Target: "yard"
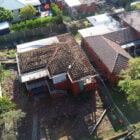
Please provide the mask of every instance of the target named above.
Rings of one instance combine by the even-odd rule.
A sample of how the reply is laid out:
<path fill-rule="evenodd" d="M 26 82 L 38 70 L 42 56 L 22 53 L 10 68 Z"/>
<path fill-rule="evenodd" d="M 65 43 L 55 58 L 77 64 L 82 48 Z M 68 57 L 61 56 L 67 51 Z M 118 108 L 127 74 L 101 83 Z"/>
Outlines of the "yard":
<path fill-rule="evenodd" d="M 126 99 L 126 95 L 122 92 L 120 91 L 119 87 L 110 87 L 109 85 L 109 88 L 111 95 L 113 99 L 116 104 L 124 114 L 130 122 L 130 123 L 136 127 L 136 128 L 139 127 L 140 117 L 140 110 L 134 105 L 132 105 L 128 104 L 127 100 Z M 135 134 L 137 138 L 138 135 L 140 138 L 140 134 L 137 134 L 137 131 L 136 134 L 134 132 L 134 136 Z"/>
<path fill-rule="evenodd" d="M 42 138 L 43 140 L 47 139 L 48 140 L 90 140 L 109 138 L 107 137 L 113 136 L 123 131 L 120 126 L 116 131 L 114 124 L 107 113 L 97 130 L 92 136 L 89 136 L 91 130 L 95 124 L 99 119 L 104 110 L 102 102 L 98 94 L 93 93 L 87 96 L 88 98 L 85 96 L 76 98 L 70 95 L 56 99 L 52 99 L 48 98 L 47 94 L 45 93 L 35 96 L 31 98 L 27 96 L 26 91 L 23 85 L 19 83 L 17 77 L 17 73 L 14 69 L 12 72 L 13 77 L 11 80 L 7 79 L 4 84 L 5 93 L 18 105 L 18 108 L 21 108 L 26 114 L 26 116 L 23 120 L 18 130 L 18 140 L 37 140 Z M 89 99 L 90 100 L 85 100 L 85 97 Z"/>

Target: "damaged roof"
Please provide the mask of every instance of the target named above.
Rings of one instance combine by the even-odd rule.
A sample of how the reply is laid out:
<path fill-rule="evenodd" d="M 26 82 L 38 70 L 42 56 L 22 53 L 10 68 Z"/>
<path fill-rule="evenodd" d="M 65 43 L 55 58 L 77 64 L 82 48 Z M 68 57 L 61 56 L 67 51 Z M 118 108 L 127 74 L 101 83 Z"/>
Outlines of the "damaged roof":
<path fill-rule="evenodd" d="M 88 60 L 86 56 L 74 39 L 70 34 L 66 34 L 57 36 L 59 43 L 54 43 L 50 45 L 45 46 L 35 49 L 23 52 L 21 52 L 17 54 L 20 73 L 24 75 L 25 73 L 29 73 L 35 71 L 37 71 L 41 69 L 45 69 L 48 70 L 49 74 L 51 77 L 55 76 L 59 74 L 65 73 L 69 73 L 70 77 L 71 77 L 72 81 L 79 80 L 87 76 L 93 76 L 95 73 L 94 69 Z M 69 68 L 70 66 L 70 70 Z"/>

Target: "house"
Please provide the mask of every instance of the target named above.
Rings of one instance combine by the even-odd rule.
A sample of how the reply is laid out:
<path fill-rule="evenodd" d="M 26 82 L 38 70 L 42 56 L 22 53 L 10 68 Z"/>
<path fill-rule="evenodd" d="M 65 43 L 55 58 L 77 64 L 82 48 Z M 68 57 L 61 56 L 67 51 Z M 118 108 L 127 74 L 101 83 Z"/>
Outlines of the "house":
<path fill-rule="evenodd" d="M 59 9 L 63 9 L 67 10 L 68 13 L 73 17 L 82 16 L 80 15 L 90 14 L 94 12 L 95 12 L 95 8 L 97 4 L 104 3 L 104 0 L 99 0 L 101 1 L 97 0 L 55 0 L 55 3 L 61 8 Z"/>
<path fill-rule="evenodd" d="M 83 37 L 94 36 L 101 35 L 112 32 L 120 30 L 123 28 L 124 28 L 118 21 L 113 18 L 110 14 L 106 13 L 104 14 L 99 14 L 101 15 L 87 17 L 87 19 L 93 26 L 91 27 L 79 30 L 78 31 L 81 35 Z"/>
<path fill-rule="evenodd" d="M 27 89 L 29 93 L 30 94 L 34 94 L 42 92 L 47 92 L 47 90 L 49 91 L 49 95 L 52 97 L 56 97 L 64 95 L 71 91 L 73 95 L 77 95 L 83 91 L 85 89 L 92 91 L 96 88 L 96 79 L 95 81 L 96 74 L 94 69 L 90 63 L 88 59 L 84 53 L 71 35 L 72 34 L 62 34 L 64 35 L 60 35 L 40 40 L 27 43 L 23 44 L 17 46 L 17 56 L 18 68 L 19 78 L 22 83 L 25 83 Z"/>
<path fill-rule="evenodd" d="M 126 28 L 113 32 L 111 32 L 107 34 L 104 35 L 106 38 L 111 40 L 119 45 L 124 49 L 133 57 L 135 57 L 140 56 L 140 37 L 134 29 L 130 27 L 126 27 Z"/>
<path fill-rule="evenodd" d="M 32 5 L 32 6 L 36 7 L 37 10 L 40 11 L 40 6 L 41 4 L 39 0 L 0 0 L 0 7 L 4 7 L 6 9 L 11 10 L 14 14 L 14 21 L 19 21 L 20 17 L 19 19 L 19 15 L 20 9 L 28 5 Z"/>
<path fill-rule="evenodd" d="M 117 15 L 119 19 L 120 22 L 125 26 L 129 26 L 135 30 L 138 34 L 140 37 L 140 10 L 135 11 L 125 12 Z"/>
<path fill-rule="evenodd" d="M 91 62 L 92 63 L 96 64 L 96 65 L 100 70 L 102 75 L 107 78 L 110 82 L 112 84 L 116 83 L 119 79 L 118 75 L 123 68 L 124 70 L 127 66 L 128 61 L 131 57 L 120 45 L 113 41 L 107 38 L 107 37 L 103 35 L 100 35 L 96 36 L 92 36 L 83 38 L 82 45 L 82 46 L 89 58 Z"/>

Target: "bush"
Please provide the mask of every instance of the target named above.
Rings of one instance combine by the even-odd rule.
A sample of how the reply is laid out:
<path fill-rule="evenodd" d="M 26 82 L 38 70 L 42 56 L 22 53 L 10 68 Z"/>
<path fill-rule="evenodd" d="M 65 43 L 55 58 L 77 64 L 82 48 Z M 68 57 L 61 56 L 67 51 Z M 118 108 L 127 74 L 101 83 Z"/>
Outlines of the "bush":
<path fill-rule="evenodd" d="M 4 112 L 10 111 L 11 110 L 15 108 L 17 106 L 11 102 L 11 100 L 5 97 L 1 97 L 3 98 L 0 98 L 0 114 Z"/>
<path fill-rule="evenodd" d="M 72 24 L 72 27 L 71 25 L 70 29 L 73 35 L 76 35 L 77 33 L 78 28 L 76 24 Z"/>
<path fill-rule="evenodd" d="M 33 20 L 28 20 L 15 24 L 14 23 L 11 27 L 11 30 L 17 31 L 28 30 L 26 29 L 31 29 L 39 27 L 46 26 L 46 23 L 48 25 L 49 23 L 50 26 L 56 24 L 62 24 L 63 22 L 62 21 L 62 17 L 58 16 L 54 17 L 48 17 L 40 18 Z"/>
<path fill-rule="evenodd" d="M 51 3 L 51 5 L 52 11 L 54 16 L 62 16 L 62 12 L 59 8 L 55 3 Z"/>

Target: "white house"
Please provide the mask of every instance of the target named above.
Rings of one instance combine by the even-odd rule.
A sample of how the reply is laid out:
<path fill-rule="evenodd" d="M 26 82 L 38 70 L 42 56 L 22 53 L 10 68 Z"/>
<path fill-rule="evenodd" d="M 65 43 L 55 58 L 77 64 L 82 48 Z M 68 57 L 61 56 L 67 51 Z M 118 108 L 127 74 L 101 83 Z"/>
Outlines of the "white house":
<path fill-rule="evenodd" d="M 33 5 L 34 6 L 39 10 L 40 10 L 40 6 L 41 4 L 39 0 L 0 0 L 0 7 L 4 7 L 6 9 L 13 11 L 14 15 L 14 21 L 18 21 L 19 19 L 19 13 L 20 9 L 28 5 Z"/>

